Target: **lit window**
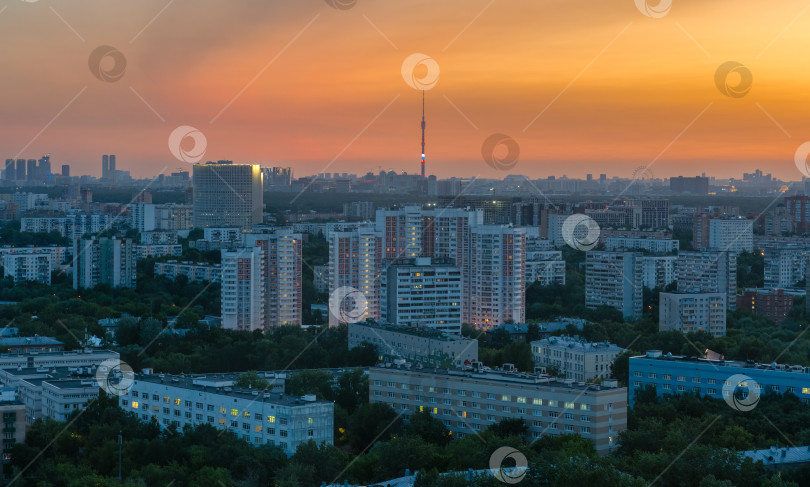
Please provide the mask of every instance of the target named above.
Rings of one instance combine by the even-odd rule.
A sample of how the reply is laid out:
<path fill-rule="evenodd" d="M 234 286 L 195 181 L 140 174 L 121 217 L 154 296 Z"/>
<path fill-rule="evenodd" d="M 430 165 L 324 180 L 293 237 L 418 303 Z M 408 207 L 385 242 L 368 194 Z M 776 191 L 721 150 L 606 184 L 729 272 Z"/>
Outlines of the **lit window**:
<path fill-rule="evenodd" d="M 139 403 L 137 401 L 133 401 L 131 404 L 132 408 L 134 409 L 138 409 L 139 407 Z"/>
<path fill-rule="evenodd" d="M 267 422 L 271 423 L 275 423 L 275 416 L 267 416 Z"/>
<path fill-rule="evenodd" d="M 238 409 L 231 409 L 230 412 L 231 415 L 234 416 L 238 416 L 239 414 L 239 413 Z"/>

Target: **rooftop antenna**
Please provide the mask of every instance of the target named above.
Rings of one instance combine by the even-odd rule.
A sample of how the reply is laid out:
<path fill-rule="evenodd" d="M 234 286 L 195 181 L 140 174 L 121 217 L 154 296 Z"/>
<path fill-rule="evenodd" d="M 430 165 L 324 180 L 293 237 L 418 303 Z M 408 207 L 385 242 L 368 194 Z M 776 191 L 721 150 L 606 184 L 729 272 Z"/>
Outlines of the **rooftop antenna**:
<path fill-rule="evenodd" d="M 426 125 L 425 118 L 425 92 L 426 91 L 422 90 L 423 111 L 422 116 L 421 126 L 422 134 L 422 139 L 421 143 L 422 147 L 421 160 L 421 176 L 425 178 L 425 129 Z"/>

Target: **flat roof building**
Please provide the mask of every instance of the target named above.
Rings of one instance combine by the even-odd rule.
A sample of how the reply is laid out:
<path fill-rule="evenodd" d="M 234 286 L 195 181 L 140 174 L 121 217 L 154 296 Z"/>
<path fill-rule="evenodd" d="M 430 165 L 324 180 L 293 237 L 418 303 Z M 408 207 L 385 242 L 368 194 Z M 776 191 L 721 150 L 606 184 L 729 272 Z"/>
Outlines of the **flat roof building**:
<path fill-rule="evenodd" d="M 616 381 L 605 381 L 602 386 L 577 383 L 572 380 L 560 381 L 536 375 L 484 370 L 477 372 L 469 370 L 421 369 L 405 366 L 369 368 L 369 402 L 388 404 L 398 413 L 411 414 L 417 411 L 429 411 L 457 437 L 463 438 L 477 433 L 504 419 L 522 419 L 527 423 L 529 438 L 575 434 L 592 441 L 597 452 L 601 455 L 609 453 L 617 443 L 619 433 L 627 428 L 627 389 L 616 387 Z"/>
<path fill-rule="evenodd" d="M 741 388 L 743 393 L 750 394 L 754 388 L 758 394 L 774 393 L 779 394 L 791 393 L 798 397 L 804 404 L 810 404 L 810 367 L 798 365 L 773 364 L 759 364 L 752 361 L 744 362 L 719 359 L 715 360 L 703 358 L 666 354 L 659 350 L 648 350 L 645 355 L 629 358 L 630 407 L 632 407 L 636 391 L 651 385 L 659 396 L 681 394 L 687 392 L 718 399 L 727 399 Z M 745 376 L 747 380 L 738 377 Z"/>
<path fill-rule="evenodd" d="M 155 420 L 164 429 L 171 425 L 181 429 L 186 425 L 192 426 L 206 424 L 232 433 L 254 445 L 279 445 L 288 456 L 293 455 L 299 445 L 310 440 L 320 443 L 333 444 L 334 429 L 334 403 L 316 400 L 315 395 L 299 397 L 279 393 L 236 387 L 234 382 L 239 374 L 169 375 L 136 374 L 132 387 L 119 397 L 119 406 L 126 411 L 132 412 L 145 421 Z"/>
<path fill-rule="evenodd" d="M 611 368 L 614 360 L 624 349 L 608 342 L 588 342 L 577 337 L 557 336 L 530 342 L 534 361 L 537 366 L 556 366 L 566 379 L 573 379 L 577 381 L 588 381 L 599 379 L 609 378 L 611 374 Z"/>

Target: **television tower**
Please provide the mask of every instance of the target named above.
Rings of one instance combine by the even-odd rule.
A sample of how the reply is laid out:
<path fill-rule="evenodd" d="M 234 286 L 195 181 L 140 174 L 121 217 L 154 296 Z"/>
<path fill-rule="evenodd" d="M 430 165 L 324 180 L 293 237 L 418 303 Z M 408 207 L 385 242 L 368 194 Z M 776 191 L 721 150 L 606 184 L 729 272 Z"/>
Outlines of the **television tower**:
<path fill-rule="evenodd" d="M 422 135 L 422 142 L 421 165 L 421 176 L 425 178 L 425 125 L 426 127 L 425 118 L 425 102 L 424 98 L 425 94 L 423 89 L 422 91 L 423 97 L 423 109 L 421 125 Z"/>

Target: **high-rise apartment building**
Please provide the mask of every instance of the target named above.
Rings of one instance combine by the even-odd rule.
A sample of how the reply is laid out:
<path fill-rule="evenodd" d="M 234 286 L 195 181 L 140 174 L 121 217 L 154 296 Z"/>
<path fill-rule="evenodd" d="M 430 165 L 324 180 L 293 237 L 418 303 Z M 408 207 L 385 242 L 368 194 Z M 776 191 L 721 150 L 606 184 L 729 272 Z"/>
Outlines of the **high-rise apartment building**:
<path fill-rule="evenodd" d="M 420 258 L 395 260 L 385 267 L 380 281 L 381 297 L 381 321 L 409 327 L 429 328 L 453 334 L 461 334 L 462 278 L 461 272 L 452 259 L 444 258 L 435 259 L 420 257 Z"/>
<path fill-rule="evenodd" d="M 193 204 L 194 210 L 193 225 L 197 228 L 235 226 L 247 230 L 262 222 L 263 202 L 261 168 L 257 165 L 233 164 L 229 161 L 220 161 L 216 163 L 196 164 L 193 168 Z"/>
<path fill-rule="evenodd" d="M 586 271 L 585 275 L 586 293 L 586 307 L 593 309 L 602 306 L 609 306 L 621 311 L 623 316 L 627 319 L 638 319 L 642 316 L 643 294 L 643 266 L 640 253 L 626 252 L 589 251 L 586 255 Z"/>
<path fill-rule="evenodd" d="M 676 263 L 677 292 L 682 293 L 721 293 L 726 295 L 726 306 L 732 310 L 736 309 L 737 263 L 737 255 L 730 251 L 680 251 Z"/>
<path fill-rule="evenodd" d="M 691 293 L 687 294 L 669 293 L 659 293 L 659 331 L 669 331 L 673 330 L 685 333 L 703 331 L 708 333 L 715 337 L 725 336 L 726 330 L 726 319 L 727 295 L 723 293 Z"/>
<path fill-rule="evenodd" d="M 266 288 L 264 276 L 265 271 L 264 252 L 260 247 L 252 247 L 233 250 L 222 250 L 221 305 L 222 328 L 242 330 L 264 330 L 266 322 L 265 305 L 265 296 Z"/>
<path fill-rule="evenodd" d="M 11 277 L 15 282 L 34 281 L 51 285 L 52 255 L 50 252 L 37 251 L 33 250 L 28 252 L 11 253 L 3 255 L 2 259 L 5 275 L 5 277 Z"/>
<path fill-rule="evenodd" d="M 380 278 L 382 270 L 382 236 L 370 226 L 361 226 L 349 231 L 337 231 L 329 233 L 329 280 L 330 294 L 343 287 L 357 289 L 363 296 L 365 310 L 356 310 L 351 315 L 351 321 L 363 321 L 367 319 L 380 320 L 381 309 L 380 284 Z M 337 316 L 330 312 L 329 321 L 330 326 L 336 326 L 345 321 L 349 317 Z"/>
<path fill-rule="evenodd" d="M 17 181 L 26 181 L 26 159 L 16 159 L 16 177 Z"/>
<path fill-rule="evenodd" d="M 709 248 L 716 250 L 720 250 L 733 252 L 737 254 L 741 252 L 752 252 L 753 248 L 753 221 L 743 218 L 714 218 L 709 221 L 709 240 L 708 244 Z"/>
<path fill-rule="evenodd" d="M 660 288 L 664 288 L 676 281 L 675 264 L 677 260 L 677 256 L 673 255 L 653 256 L 646 255 L 641 257 L 643 272 L 642 280 L 644 287 L 651 289 Z"/>
<path fill-rule="evenodd" d="M 277 230 L 273 232 L 244 234 L 243 241 L 246 247 L 260 248 L 262 252 L 262 277 L 265 288 L 264 295 L 265 327 L 271 327 L 291 325 L 301 325 L 302 295 L 302 235 L 288 230 Z"/>
<path fill-rule="evenodd" d="M 5 166 L 4 181 L 14 181 L 18 178 L 16 176 L 15 163 L 15 159 L 6 159 Z"/>
<path fill-rule="evenodd" d="M 102 238 L 81 239 L 75 238 L 73 245 L 73 289 L 92 288 L 99 284 L 106 284 L 112 287 L 127 287 L 134 288 L 136 284 L 136 243 L 134 239 Z"/>
<path fill-rule="evenodd" d="M 468 264 L 465 268 L 464 279 L 465 283 L 464 294 L 465 301 L 462 316 L 463 322 L 482 328 L 490 328 L 509 321 L 520 323 L 525 321 L 525 254 L 526 238 L 524 229 L 493 225 L 475 226 L 470 229 Z"/>
<path fill-rule="evenodd" d="M 810 246 L 768 246 L 763 250 L 764 256 L 764 287 L 768 289 L 781 288 L 790 288 L 795 287 L 798 282 L 806 278 L 807 259 L 810 255 Z"/>

